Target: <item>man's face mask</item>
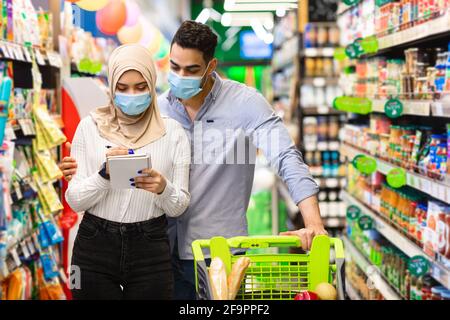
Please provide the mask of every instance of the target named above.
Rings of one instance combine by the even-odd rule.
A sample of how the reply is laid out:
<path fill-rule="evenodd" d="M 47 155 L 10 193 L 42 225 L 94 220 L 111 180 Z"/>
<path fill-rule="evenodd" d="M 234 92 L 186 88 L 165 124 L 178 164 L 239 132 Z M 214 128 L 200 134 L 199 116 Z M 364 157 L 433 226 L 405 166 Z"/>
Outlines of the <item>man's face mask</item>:
<path fill-rule="evenodd" d="M 189 99 L 199 94 L 202 90 L 201 85 L 207 71 L 209 67 L 209 62 L 205 71 L 205 73 L 201 76 L 183 76 L 185 77 L 180 76 L 174 72 L 170 71 L 168 78 L 171 93 L 176 97 L 184 100 Z"/>

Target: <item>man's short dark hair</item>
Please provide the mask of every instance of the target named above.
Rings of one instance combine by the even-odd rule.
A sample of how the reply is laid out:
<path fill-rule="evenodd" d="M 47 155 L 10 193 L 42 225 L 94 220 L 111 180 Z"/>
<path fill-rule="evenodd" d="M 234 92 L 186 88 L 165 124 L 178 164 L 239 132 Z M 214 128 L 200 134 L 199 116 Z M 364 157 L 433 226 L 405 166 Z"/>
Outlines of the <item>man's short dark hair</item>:
<path fill-rule="evenodd" d="M 171 47 L 175 43 L 183 48 L 196 49 L 202 52 L 204 60 L 208 63 L 214 56 L 218 40 L 217 37 L 213 32 L 209 26 L 190 20 L 183 22 L 177 31 L 172 41 Z"/>

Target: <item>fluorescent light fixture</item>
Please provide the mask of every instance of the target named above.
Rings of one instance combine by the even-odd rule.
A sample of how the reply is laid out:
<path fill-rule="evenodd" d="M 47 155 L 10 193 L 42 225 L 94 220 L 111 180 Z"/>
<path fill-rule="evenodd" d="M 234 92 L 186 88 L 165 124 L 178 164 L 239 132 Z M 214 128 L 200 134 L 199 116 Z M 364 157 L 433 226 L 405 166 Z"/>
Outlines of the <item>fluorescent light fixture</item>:
<path fill-rule="evenodd" d="M 221 20 L 222 14 L 215 10 L 216 9 L 210 8 L 209 9 L 210 15 L 211 19 L 212 19 L 217 22 L 220 22 Z"/>
<path fill-rule="evenodd" d="M 265 42 L 266 44 L 270 44 L 273 43 L 274 39 L 273 35 L 272 34 L 267 32 L 261 22 L 262 21 L 260 21 L 256 19 L 252 19 L 251 24 L 253 30 L 257 36 L 259 38 Z"/>
<path fill-rule="evenodd" d="M 272 29 L 274 24 L 274 18 L 273 13 L 269 12 L 227 12 L 222 15 L 222 22 L 221 20 L 223 26 L 242 27 L 247 26 L 251 26 L 251 20 L 255 19 L 261 22 L 268 29 Z"/>
<path fill-rule="evenodd" d="M 222 45 L 222 49 L 225 51 L 229 51 L 237 41 L 237 37 L 235 36 L 231 37 L 230 37 L 225 40 Z"/>
<path fill-rule="evenodd" d="M 276 2 L 258 3 L 254 2 L 250 3 L 238 3 L 234 0 L 225 0 L 224 5 L 224 9 L 227 11 L 273 11 L 285 9 L 283 10 L 289 10 L 294 9 L 298 7 L 296 1 L 295 3 L 289 2 Z"/>
<path fill-rule="evenodd" d="M 211 15 L 210 9 L 208 8 L 204 8 L 200 13 L 196 19 L 195 21 L 199 23 L 205 24 L 209 19 Z"/>

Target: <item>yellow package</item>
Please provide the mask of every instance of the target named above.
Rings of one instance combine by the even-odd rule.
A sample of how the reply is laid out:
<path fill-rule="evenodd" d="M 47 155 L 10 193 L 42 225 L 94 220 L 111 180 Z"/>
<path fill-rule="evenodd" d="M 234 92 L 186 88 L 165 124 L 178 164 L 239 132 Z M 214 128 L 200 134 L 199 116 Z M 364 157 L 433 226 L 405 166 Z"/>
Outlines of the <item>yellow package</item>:
<path fill-rule="evenodd" d="M 51 183 L 45 183 L 41 185 L 39 192 L 40 193 L 43 200 L 46 204 L 47 208 L 50 213 L 54 213 L 59 211 L 63 209 L 63 206 L 61 202 L 58 194 Z M 44 211 L 46 214 L 48 213 Z"/>
<path fill-rule="evenodd" d="M 50 115 L 45 105 L 37 105 L 37 104 L 33 106 L 33 110 L 36 121 L 42 127 L 44 135 L 46 136 L 48 143 L 51 148 L 55 147 L 64 143 L 67 139 L 66 137 L 60 129 L 58 125 Z"/>
<path fill-rule="evenodd" d="M 61 170 L 59 168 L 57 164 L 53 159 L 49 151 L 45 150 L 35 153 L 35 157 L 37 161 L 45 172 L 46 176 L 48 176 L 50 180 L 53 180 L 62 178 L 63 174 Z"/>
<path fill-rule="evenodd" d="M 34 141 L 36 141 L 36 145 L 35 149 L 40 151 L 50 149 L 50 147 L 42 128 L 38 121 L 35 121 L 36 136 L 34 140 L 33 139 L 33 144 L 34 146 Z"/>

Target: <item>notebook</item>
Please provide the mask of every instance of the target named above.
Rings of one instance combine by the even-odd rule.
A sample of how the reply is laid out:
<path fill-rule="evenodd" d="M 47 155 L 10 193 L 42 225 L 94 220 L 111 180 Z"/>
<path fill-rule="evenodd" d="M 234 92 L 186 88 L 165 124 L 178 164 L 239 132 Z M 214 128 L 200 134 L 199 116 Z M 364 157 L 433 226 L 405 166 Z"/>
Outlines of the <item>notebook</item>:
<path fill-rule="evenodd" d="M 134 189 L 135 187 L 131 185 L 130 179 L 139 176 L 145 176 L 145 174 L 138 174 L 138 171 L 148 168 L 151 168 L 151 159 L 150 155 L 144 154 L 130 154 L 132 155 L 114 156 L 108 157 L 110 178 L 111 183 L 111 187 L 115 189 Z"/>

